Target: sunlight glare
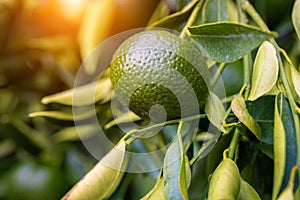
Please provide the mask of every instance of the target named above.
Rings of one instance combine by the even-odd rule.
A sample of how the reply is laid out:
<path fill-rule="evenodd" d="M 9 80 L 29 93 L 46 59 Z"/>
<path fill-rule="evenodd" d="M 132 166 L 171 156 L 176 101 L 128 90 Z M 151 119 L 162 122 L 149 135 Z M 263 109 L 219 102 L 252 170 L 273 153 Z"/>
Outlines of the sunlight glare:
<path fill-rule="evenodd" d="M 78 20 L 80 17 L 83 11 L 85 6 L 88 1 L 86 0 L 57 0 L 61 10 L 62 10 L 63 14 L 68 18 L 72 20 Z"/>

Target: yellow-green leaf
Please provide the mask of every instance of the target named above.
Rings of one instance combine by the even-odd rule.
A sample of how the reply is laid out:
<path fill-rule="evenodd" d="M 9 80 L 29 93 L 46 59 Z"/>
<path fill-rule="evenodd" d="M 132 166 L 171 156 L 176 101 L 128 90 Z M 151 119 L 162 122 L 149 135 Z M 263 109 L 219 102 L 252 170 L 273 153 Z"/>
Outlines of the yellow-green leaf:
<path fill-rule="evenodd" d="M 292 19 L 295 30 L 299 39 L 300 39 L 300 14 L 299 16 L 300 10 L 300 0 L 296 0 L 293 7 L 292 14 Z"/>
<path fill-rule="evenodd" d="M 231 107 L 233 112 L 240 121 L 255 135 L 258 140 L 261 140 L 262 138 L 262 134 L 261 129 L 257 122 L 255 120 L 250 114 L 247 109 L 244 99 L 239 95 L 235 98 L 234 98 L 231 104 Z"/>
<path fill-rule="evenodd" d="M 141 118 L 134 113 L 130 111 L 127 112 L 122 114 L 113 120 L 108 123 L 104 126 L 104 129 L 108 129 L 113 126 L 123 123 L 125 123 L 137 121 L 141 120 Z"/>
<path fill-rule="evenodd" d="M 166 200 L 166 198 L 164 188 L 164 178 L 160 178 L 151 191 L 150 191 L 140 200 Z"/>
<path fill-rule="evenodd" d="M 280 113 L 282 113 L 282 105 L 279 104 L 279 107 L 277 103 L 283 102 L 283 97 L 282 93 L 281 93 L 276 96 L 274 118 L 274 175 L 273 188 L 272 199 L 276 199 L 281 187 L 284 175 L 286 162 L 286 142 L 285 131 L 284 127 Z"/>
<path fill-rule="evenodd" d="M 261 199 L 259 195 L 257 193 L 253 187 L 244 180 L 241 177 L 241 182 L 240 189 L 239 193 L 238 200 L 259 200 Z"/>
<path fill-rule="evenodd" d="M 112 86 L 109 77 L 105 77 L 105 78 L 98 80 L 100 81 L 90 83 L 73 89 L 68 90 L 58 93 L 44 97 L 41 101 L 44 104 L 54 103 L 58 103 L 69 106 L 82 106 L 94 104 L 94 103 L 102 100 L 103 99 L 107 99 L 107 96 L 111 97 Z"/>
<path fill-rule="evenodd" d="M 107 154 L 69 191 L 62 199 L 65 200 L 80 200 L 84 199 L 86 200 L 107 199 L 115 190 L 119 184 L 124 174 L 124 170 L 127 165 L 127 160 L 125 156 L 126 148 L 126 144 L 124 140 L 122 140 Z"/>
<path fill-rule="evenodd" d="M 300 96 L 300 73 L 292 64 L 291 66 L 291 75 L 294 88 L 298 96 L 299 98 Z"/>
<path fill-rule="evenodd" d="M 276 54 L 276 49 L 270 42 L 266 41 L 264 42 L 263 42 L 258 51 L 255 60 L 254 64 L 252 80 L 251 89 L 249 97 L 249 101 L 253 101 L 270 91 L 273 87 L 277 81 L 279 68 L 278 64 L 278 60 Z"/>
<path fill-rule="evenodd" d="M 205 112 L 210 122 L 220 130 L 223 131 L 223 123 L 225 116 L 225 109 L 223 104 L 219 97 L 212 92 L 210 92 L 210 94 L 207 100 L 205 107 Z"/>

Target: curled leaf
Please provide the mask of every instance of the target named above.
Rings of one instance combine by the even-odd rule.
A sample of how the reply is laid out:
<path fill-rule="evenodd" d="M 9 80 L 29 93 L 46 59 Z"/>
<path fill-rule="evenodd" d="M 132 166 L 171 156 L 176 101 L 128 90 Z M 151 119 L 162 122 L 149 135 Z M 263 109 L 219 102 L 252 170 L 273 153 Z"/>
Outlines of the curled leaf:
<path fill-rule="evenodd" d="M 88 199 L 86 200 L 103 199 L 107 199 L 115 190 L 119 184 L 124 174 L 123 170 L 124 170 L 127 165 L 127 157 L 125 156 L 126 144 L 124 140 L 123 140 L 116 146 L 107 154 L 79 181 L 62 199 L 65 200 Z"/>
<path fill-rule="evenodd" d="M 263 42 L 259 49 L 255 59 L 253 71 L 252 81 L 250 94 L 249 97 L 249 101 L 253 101 L 270 91 L 273 87 L 277 81 L 279 68 L 278 64 L 278 60 L 276 55 L 276 51 L 274 47 L 270 42 L 266 41 L 267 42 Z"/>
<path fill-rule="evenodd" d="M 134 113 L 130 111 L 127 112 L 120 115 L 120 116 L 106 124 L 104 127 L 104 129 L 108 129 L 113 126 L 123 123 L 133 122 L 134 121 L 138 121 L 142 119 Z"/>
<path fill-rule="evenodd" d="M 292 21 L 296 32 L 299 39 L 300 39 L 300 14 L 299 16 L 300 10 L 300 0 L 296 0 L 293 7 L 292 14 Z"/>
<path fill-rule="evenodd" d="M 223 123 L 225 116 L 225 110 L 224 106 L 222 102 L 219 98 L 218 96 L 211 92 L 207 100 L 207 102 L 205 106 L 205 113 L 206 113 L 208 118 L 212 124 L 222 131 L 223 129 Z"/>
<path fill-rule="evenodd" d="M 262 134 L 261 129 L 257 122 L 255 120 L 250 114 L 247 109 L 244 99 L 239 95 L 235 98 L 234 98 L 231 104 L 231 107 L 233 112 L 240 121 L 255 135 L 258 140 L 261 140 L 262 138 Z"/>

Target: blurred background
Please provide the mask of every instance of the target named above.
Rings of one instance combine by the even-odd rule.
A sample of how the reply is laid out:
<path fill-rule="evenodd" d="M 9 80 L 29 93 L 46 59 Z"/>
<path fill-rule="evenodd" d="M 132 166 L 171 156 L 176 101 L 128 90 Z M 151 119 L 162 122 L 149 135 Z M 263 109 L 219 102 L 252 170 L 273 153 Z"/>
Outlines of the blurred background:
<path fill-rule="evenodd" d="M 45 96 L 72 88 L 77 71 L 84 60 L 97 44 L 111 36 L 128 29 L 143 27 L 151 22 L 182 9 L 189 0 L 31 0 L 0 0 L 0 199 L 31 199 L 59 199 L 93 166 L 96 160 L 86 152 L 80 141 L 69 134 L 75 129 L 66 129 L 66 127 L 72 127 L 73 123 L 69 118 L 61 118 L 57 119 L 41 117 L 32 118 L 28 117 L 29 113 L 42 110 L 62 110 L 71 113 L 71 108 L 55 104 L 43 105 L 40 100 Z M 290 18 L 291 9 L 293 4 L 293 0 L 258 0 L 253 2 L 272 30 L 278 31 L 280 36 L 278 40 L 283 47 L 292 51 L 297 56 L 297 49 L 293 49 L 293 30 Z M 241 78 L 242 71 L 233 67 L 230 72 L 224 71 L 226 77 L 230 81 L 232 73 L 239 73 Z M 233 84 L 230 89 L 235 88 L 239 89 L 241 87 Z M 65 131 L 62 135 L 61 130 Z"/>

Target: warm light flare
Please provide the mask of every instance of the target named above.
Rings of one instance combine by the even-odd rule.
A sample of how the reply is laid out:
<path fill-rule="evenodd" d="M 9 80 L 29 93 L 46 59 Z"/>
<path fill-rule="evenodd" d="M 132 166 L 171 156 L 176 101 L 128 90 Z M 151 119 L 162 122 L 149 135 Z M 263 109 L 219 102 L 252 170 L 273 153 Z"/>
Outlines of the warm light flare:
<path fill-rule="evenodd" d="M 79 20 L 79 18 L 80 18 L 85 6 L 88 2 L 87 0 L 57 0 L 57 1 L 59 5 L 61 10 L 65 16 L 69 19 L 73 21 Z"/>

